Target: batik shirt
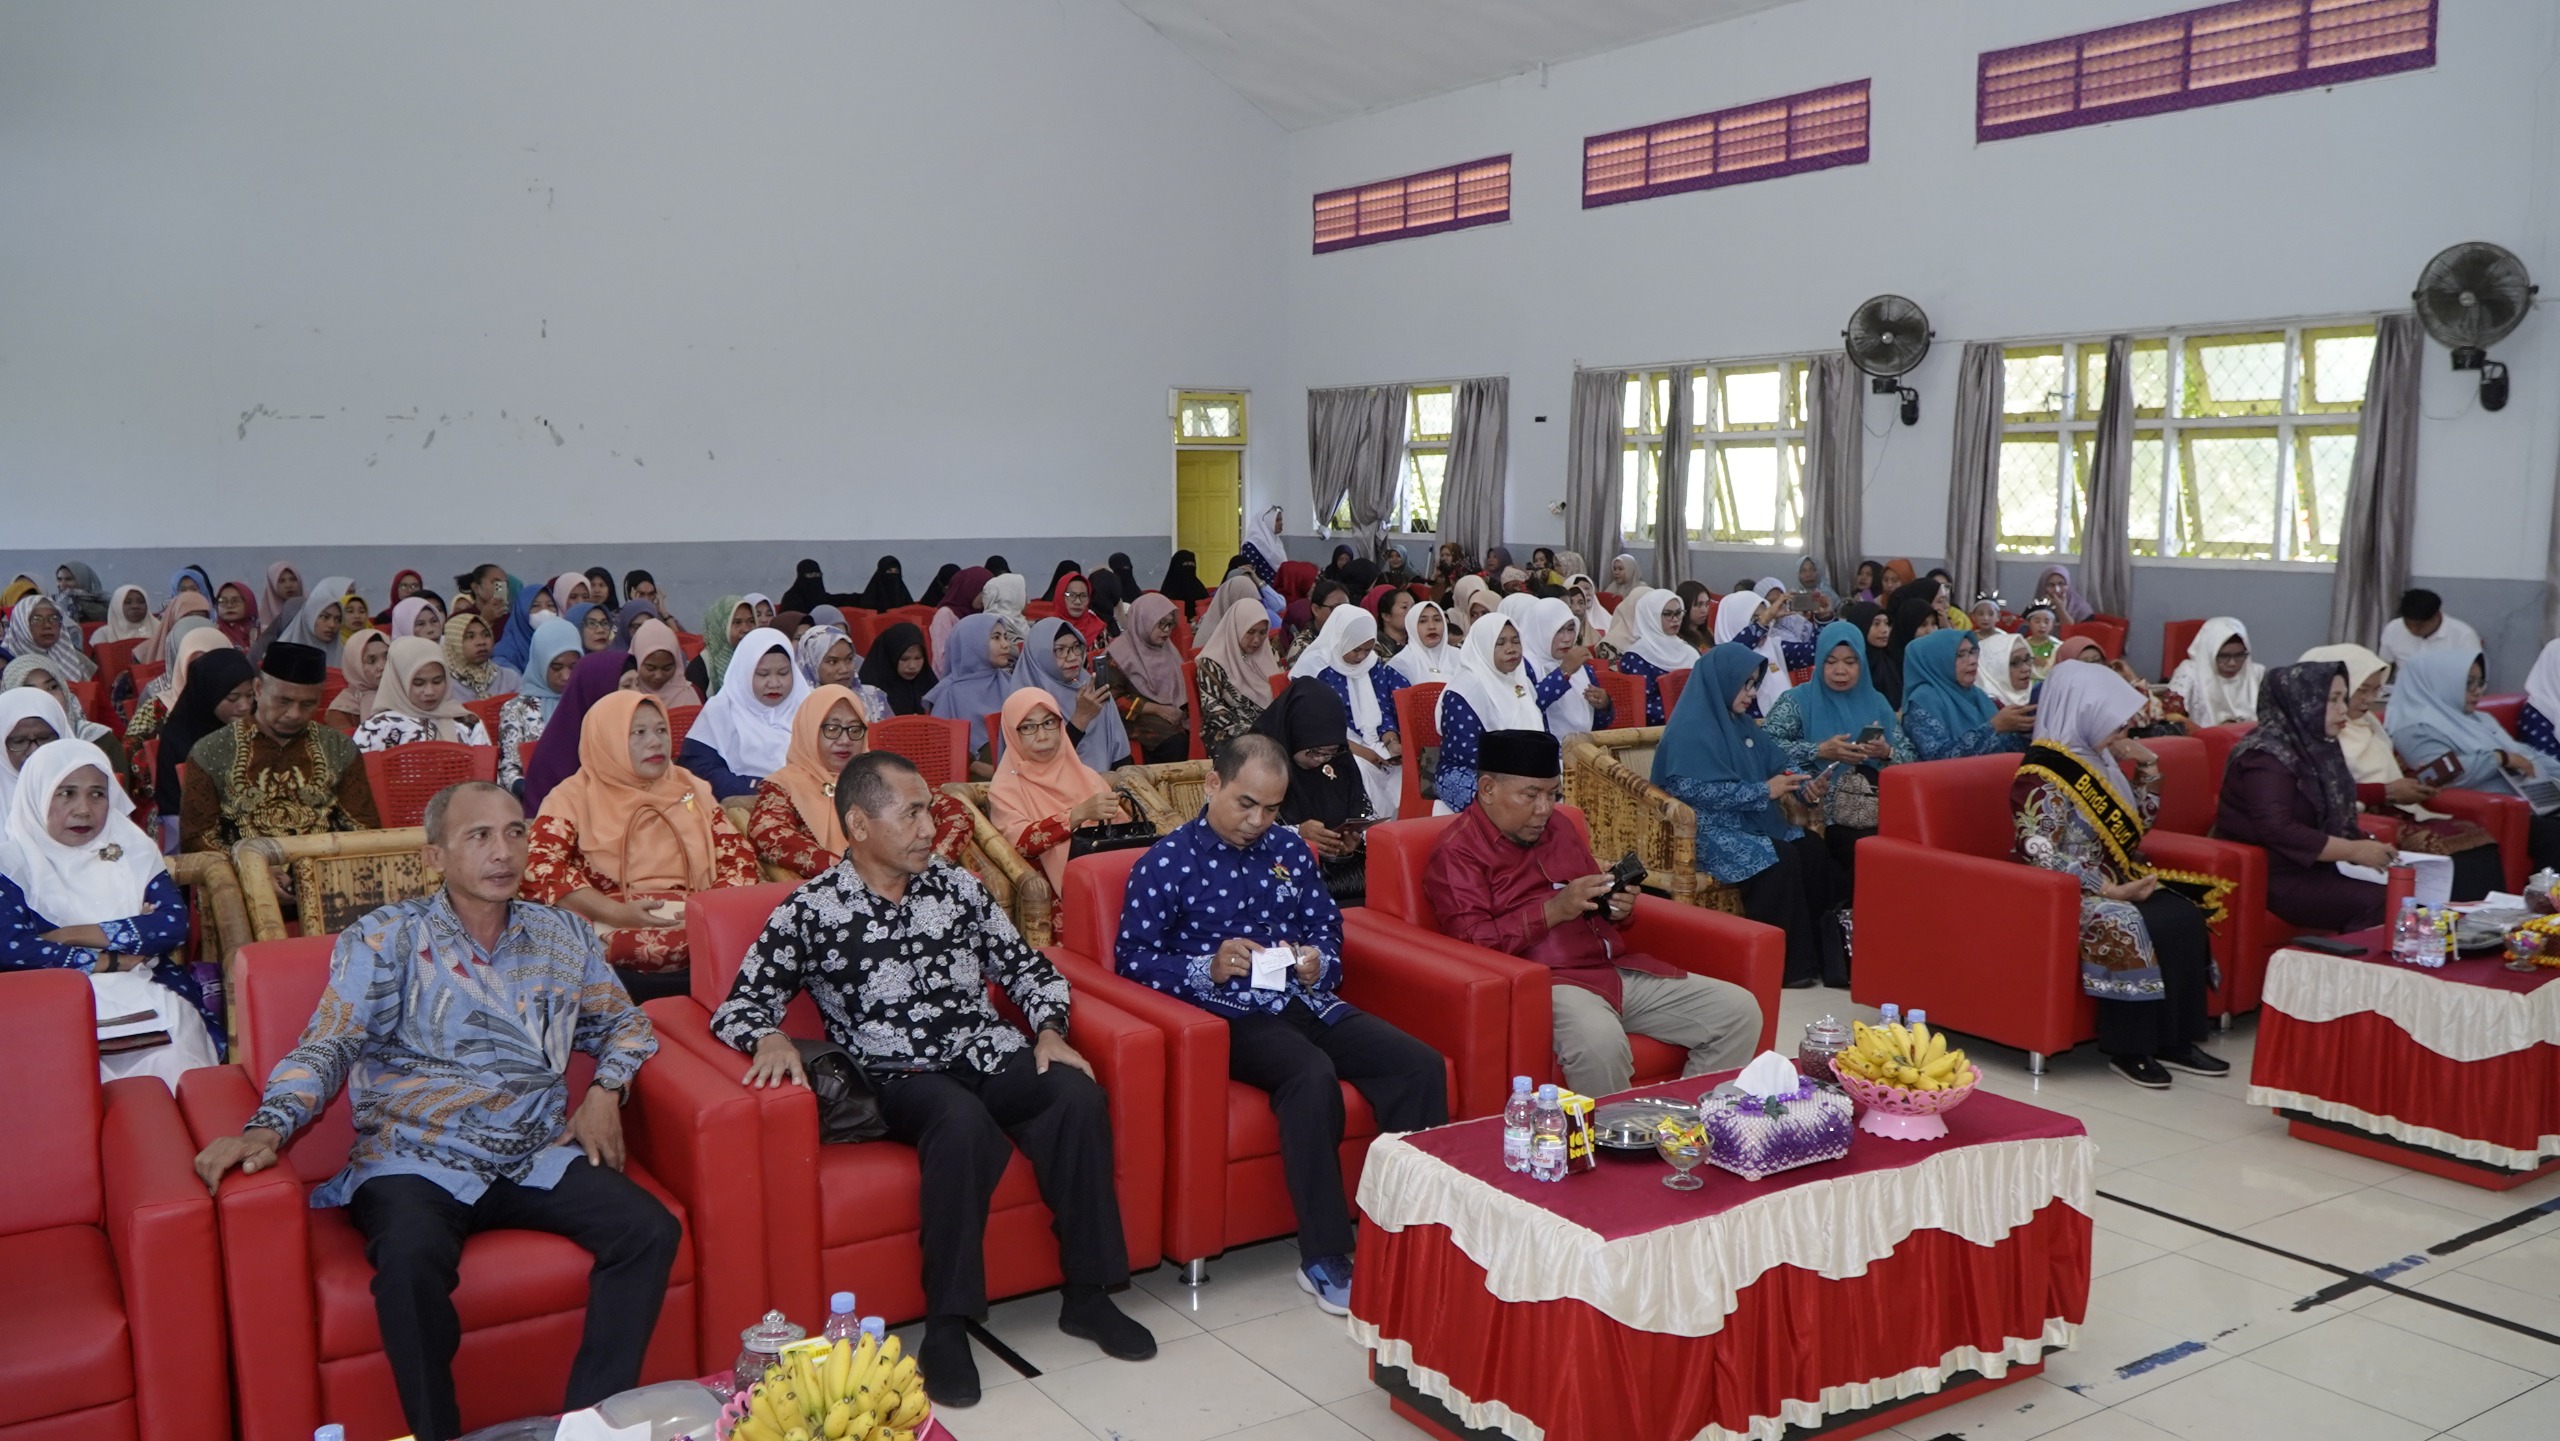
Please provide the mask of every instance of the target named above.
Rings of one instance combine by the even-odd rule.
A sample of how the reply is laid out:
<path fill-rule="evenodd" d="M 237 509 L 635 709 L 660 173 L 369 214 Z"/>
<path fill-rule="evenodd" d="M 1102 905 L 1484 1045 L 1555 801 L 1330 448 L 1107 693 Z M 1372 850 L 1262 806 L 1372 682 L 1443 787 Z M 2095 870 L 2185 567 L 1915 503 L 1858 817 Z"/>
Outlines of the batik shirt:
<path fill-rule="evenodd" d="M 1232 846 L 1213 831 L 1203 816 L 1186 823 L 1151 846 L 1131 872 L 1114 952 L 1119 973 L 1221 1015 L 1278 1014 L 1292 999 L 1303 1003 L 1328 1025 L 1354 1012 L 1334 994 L 1341 981 L 1342 919 L 1313 854 L 1296 831 L 1275 824 L 1251 847 Z M 1216 982 L 1209 970 L 1222 943 L 1239 937 L 1261 946 L 1310 945 L 1322 956 L 1322 969 L 1314 986 L 1301 982 L 1293 968 L 1282 990 L 1254 990 L 1249 976 Z"/>
<path fill-rule="evenodd" d="M 343 1084 L 350 1090 L 356 1138 L 345 1169 L 312 1192 L 313 1207 L 343 1205 L 366 1180 L 385 1175 L 421 1175 L 468 1204 L 498 1179 L 547 1190 L 583 1152 L 562 1140 L 570 1110 L 566 1073 L 573 1049 L 596 1057 L 596 1083 L 623 1087 L 658 1046 L 651 1026 L 607 966 L 595 931 L 570 912 L 521 900 L 512 903 L 495 953 L 481 951 L 442 892 L 377 909 L 340 934 L 331 959 L 331 978 L 298 1045 L 271 1072 L 261 1107 L 247 1124 L 272 1129 L 287 1140 L 321 1114 Z"/>
<path fill-rule="evenodd" d="M 404 713 L 385 710 L 365 719 L 350 737 L 360 752 L 386 751 L 399 746 L 436 740 L 424 721 Z M 466 716 L 455 722 L 455 743 L 484 747 L 490 744 L 489 735 L 476 716 Z"/>
<path fill-rule="evenodd" d="M 181 794 L 181 850 L 229 850 L 238 840 L 251 837 L 318 834 L 380 828 L 360 754 L 346 736 L 316 723 L 288 741 L 275 741 L 246 717 L 200 739 L 187 759 L 191 770 Z"/>
<path fill-rule="evenodd" d="M 1029 1040 L 996 1011 L 987 991 L 990 981 L 1002 987 L 1034 1031 L 1067 1031 L 1070 1009 L 1069 987 L 1047 958 L 1027 945 L 984 886 L 966 871 L 937 859 L 908 881 L 903 900 L 891 901 L 874 893 L 849 863 L 840 863 L 796 889 L 773 913 L 711 1021 L 714 1034 L 739 1051 L 751 1051 L 763 1035 L 778 1029 L 791 998 L 806 989 L 817 1005 L 829 1036 L 877 1071 L 945 1071 L 964 1065 L 989 1074 Z"/>
<path fill-rule="evenodd" d="M 522 747 L 537 743 L 546 727 L 546 719 L 535 697 L 519 693 L 510 697 L 499 709 L 499 730 L 498 783 L 512 791 L 520 789 L 523 776 Z"/>

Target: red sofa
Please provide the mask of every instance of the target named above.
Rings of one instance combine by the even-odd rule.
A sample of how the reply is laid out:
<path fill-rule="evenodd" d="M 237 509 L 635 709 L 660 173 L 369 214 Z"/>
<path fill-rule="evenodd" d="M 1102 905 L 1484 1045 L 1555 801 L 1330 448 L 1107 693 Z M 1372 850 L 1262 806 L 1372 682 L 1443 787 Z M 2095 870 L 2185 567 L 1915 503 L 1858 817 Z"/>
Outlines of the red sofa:
<path fill-rule="evenodd" d="M 1294 1233 L 1298 1228 L 1281 1169 L 1277 1124 L 1266 1093 L 1228 1077 L 1228 1024 L 1219 1016 L 1115 974 L 1113 955 L 1128 877 L 1143 850 L 1085 856 L 1069 863 L 1064 891 L 1065 945 L 1058 961 L 1082 993 L 1096 993 L 1160 1029 L 1166 1044 L 1164 1255 L 1191 1268 L 1231 1247 Z M 1505 986 L 1489 972 L 1448 956 L 1372 944 L 1346 929 L 1342 998 L 1422 1039 L 1449 1058 L 1453 1115 L 1464 1114 L 1457 1101 L 1461 1076 L 1490 1077 L 1504 1063 Z M 1346 1120 L 1340 1158 L 1347 1193 L 1355 1192 L 1368 1143 L 1376 1134 L 1375 1116 L 1354 1086 L 1343 1082 Z M 1134 1195 L 1124 1186 L 1124 1207 Z"/>
<path fill-rule="evenodd" d="M 228 1173 L 216 1195 L 242 1441 L 304 1441 L 324 1421 L 343 1424 L 351 1441 L 375 1441 L 408 1433 L 380 1342 L 362 1237 L 343 1208 L 312 1209 L 307 1192 L 342 1168 L 354 1137 L 350 1101 L 343 1091 L 285 1150 L 285 1164 L 254 1174 Z M 666 1204 L 687 1229 L 642 1373 L 644 1383 L 699 1375 L 734 1358 L 736 1331 L 759 1313 L 751 1113 L 744 1103 L 727 1104 L 709 1067 L 664 1043 L 641 1069 L 624 1112 L 631 1176 Z M 584 1324 L 591 1258 L 568 1239 L 519 1230 L 474 1235 L 465 1245 L 455 1300 L 464 1331 L 453 1372 L 466 1428 L 557 1410 Z M 298 1040 L 326 984 L 333 937 L 252 943 L 240 953 L 240 1064 L 192 1071 L 182 1078 L 180 1100 L 195 1147 L 239 1132 L 258 1106 L 264 1079 Z M 579 1053 L 569 1072 L 572 1096 L 582 1093 L 593 1063 Z"/>
<path fill-rule="evenodd" d="M 2046 1056 L 2096 1036 L 2094 1005 L 2078 984 L 2079 886 L 2074 877 L 2017 863 L 2009 796 L 2019 760 L 2013 753 L 1893 766 L 1884 771 L 1879 834 L 1860 842 L 1852 998 L 1862 1004 L 1924 1008 L 1935 1025 L 2027 1051 L 2029 1073 L 2041 1073 Z M 2155 827 L 2141 849 L 2155 865 L 2222 876 L 2238 883 L 2225 902 L 2236 918 L 2264 909 L 2263 855 L 2252 848 Z M 2239 972 L 2239 925 L 2228 922 L 2214 934 L 2213 949 L 2228 989 Z M 2001 897 L 1997 921 L 1983 918 L 1981 897 Z"/>
<path fill-rule="evenodd" d="M 79 973 L 41 970 L 0 975 L 0 1049 L 10 1069 L 13 1156 L 0 1187 L 0 1416 L 0 1439 L 22 1441 L 225 1441 L 231 1430 L 220 1251 L 211 1200 L 191 1169 L 195 1149 L 166 1085 L 144 1077 L 99 1083 L 93 991 Z"/>
<path fill-rule="evenodd" d="M 1386 945 L 1440 949 L 1501 976 L 1508 996 L 1508 1046 L 1496 1082 L 1495 1107 L 1508 1095 L 1508 1076 L 1526 1074 L 1537 1080 L 1558 1079 L 1552 1048 L 1552 972 L 1545 966 L 1447 937 L 1425 893 L 1423 878 L 1431 856 L 1457 816 L 1439 816 L 1375 826 L 1368 832 L 1367 907 L 1346 913 L 1346 921 Z M 1784 934 L 1778 929 L 1727 913 L 1680 905 L 1659 897 L 1639 896 L 1626 934 L 1630 951 L 1642 951 L 1690 972 L 1739 985 L 1752 993 L 1762 1010 L 1761 1050 L 1773 1046 L 1785 960 Z M 1642 1036 L 1630 1036 L 1637 1085 L 1678 1078 L 1686 1061 L 1686 1050 Z M 1570 825 L 1588 841 L 1587 823 L 1576 807 L 1560 806 L 1552 823 Z"/>
<path fill-rule="evenodd" d="M 691 993 L 647 1004 L 664 1042 L 714 1070 L 718 1088 L 751 1110 L 762 1206 L 760 1293 L 795 1319 L 812 1324 L 823 1318 L 826 1295 L 839 1289 L 856 1291 L 865 1312 L 900 1322 L 922 1316 L 920 1180 L 915 1150 L 885 1139 L 855 1144 L 820 1144 L 813 1097 L 797 1086 L 750 1090 L 740 1084 L 748 1059 L 710 1034 L 710 1013 L 724 999 L 750 945 L 793 885 L 773 883 L 695 894 L 685 916 L 691 959 Z M 1164 1047 L 1157 1031 L 1079 989 L 1070 1022 L 1070 1042 L 1090 1061 L 1109 1096 L 1125 1236 L 1133 1270 L 1146 1270 L 1160 1259 L 1163 1140 Z M 1042 1290 L 1060 1283 L 1051 1218 L 1029 1163 L 1017 1153 L 993 1198 L 985 1244 L 989 1295 L 1000 1298 Z M 824 1033 L 814 1003 L 804 993 L 786 1012 L 785 1030 L 797 1038 L 820 1038 Z M 735 1332 L 724 1342 L 735 1355 Z"/>

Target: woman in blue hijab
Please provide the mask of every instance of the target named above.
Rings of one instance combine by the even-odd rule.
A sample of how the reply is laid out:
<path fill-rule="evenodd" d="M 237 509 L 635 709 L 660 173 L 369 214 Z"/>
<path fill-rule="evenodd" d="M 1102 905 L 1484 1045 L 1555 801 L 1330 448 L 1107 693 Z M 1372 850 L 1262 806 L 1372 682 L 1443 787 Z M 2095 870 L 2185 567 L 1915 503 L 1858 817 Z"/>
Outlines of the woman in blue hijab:
<path fill-rule="evenodd" d="M 1814 676 L 1780 696 L 1766 716 L 1765 729 L 1800 770 L 1830 777 L 1823 808 L 1825 841 L 1842 876 L 1843 902 L 1854 888 L 1854 842 L 1875 832 L 1881 768 L 1918 759 L 1892 705 L 1873 683 L 1866 635 L 1852 622 L 1836 621 L 1824 627 L 1816 641 Z"/>
<path fill-rule="evenodd" d="M 2385 724 L 2398 757 L 2430 783 L 2511 795 L 2519 795 L 2521 781 L 2560 781 L 2560 757 L 2551 756 L 2510 735 L 2495 719 L 2476 708 L 2485 687 L 2485 663 L 2481 651 L 2447 648 L 2420 651 L 2397 663 Z M 2529 853 L 2536 867 L 2560 867 L 2560 813 L 2532 816 L 2528 838 Z M 2447 759 L 2456 769 L 2448 779 L 2422 773 Z"/>
<path fill-rule="evenodd" d="M 526 665 L 533 633 L 539 618 L 534 615 L 532 609 L 537 600 L 541 600 L 555 617 L 559 611 L 547 586 L 520 587 L 514 595 L 505 624 L 492 650 L 492 661 L 526 674 Z"/>
<path fill-rule="evenodd" d="M 536 744 L 545 732 L 560 703 L 560 689 L 583 654 L 579 629 L 560 618 L 545 616 L 535 628 L 518 690 L 500 707 L 498 783 L 514 790 L 524 773 L 521 747 Z"/>
<path fill-rule="evenodd" d="M 1747 917 L 1781 929 L 1787 936 L 1786 985 L 1791 988 L 1848 984 L 1848 959 L 1840 917 L 1836 868 L 1822 841 L 1805 833 L 1780 809 L 1782 797 L 1818 805 L 1826 784 L 1794 771 L 1782 748 L 1748 715 L 1767 660 L 1749 647 L 1730 642 L 1715 647 L 1696 661 L 1655 751 L 1652 781 L 1693 809 L 1697 817 L 1696 858 L 1700 870 L 1739 890 Z"/>
<path fill-rule="evenodd" d="M 1978 639 L 1972 631 L 1939 630 L 1913 641 L 1906 651 L 1904 663 L 1905 687 L 1901 723 L 1917 756 L 1924 761 L 2006 752 L 2023 753 L 2033 729 L 2034 706 L 2002 706 L 1977 684 L 1980 661 Z"/>

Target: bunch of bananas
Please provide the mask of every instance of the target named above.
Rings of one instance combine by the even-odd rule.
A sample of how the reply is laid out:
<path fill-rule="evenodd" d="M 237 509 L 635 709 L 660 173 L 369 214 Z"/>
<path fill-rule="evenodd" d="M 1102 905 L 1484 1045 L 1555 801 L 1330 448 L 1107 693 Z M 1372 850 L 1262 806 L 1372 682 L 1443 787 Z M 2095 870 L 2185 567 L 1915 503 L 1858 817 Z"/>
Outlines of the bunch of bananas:
<path fill-rule="evenodd" d="M 876 1344 L 867 1334 L 856 1344 L 840 1339 L 831 1346 L 807 1345 L 788 1348 L 753 1389 L 748 1407 L 731 1434 L 734 1441 L 911 1441 L 929 1406 L 914 1356 L 900 1356 L 901 1341 L 893 1335 Z"/>
<path fill-rule="evenodd" d="M 1932 1032 L 1923 1024 L 1907 1024 L 1897 1021 L 1875 1026 L 1853 1020 L 1854 1045 L 1834 1058 L 1842 1071 L 1879 1084 L 1921 1091 L 1954 1090 L 1970 1083 L 1972 1075 L 1962 1050 L 1948 1048 L 1944 1033 Z"/>

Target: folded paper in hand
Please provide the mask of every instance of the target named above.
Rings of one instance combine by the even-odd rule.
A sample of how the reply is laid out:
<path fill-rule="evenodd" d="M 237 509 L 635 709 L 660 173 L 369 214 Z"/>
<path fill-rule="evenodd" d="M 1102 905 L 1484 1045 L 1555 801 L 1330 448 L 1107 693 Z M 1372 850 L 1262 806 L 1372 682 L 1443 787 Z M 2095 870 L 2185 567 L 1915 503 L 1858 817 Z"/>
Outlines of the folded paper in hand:
<path fill-rule="evenodd" d="M 1258 990 L 1285 990 L 1292 970 L 1298 961 L 1292 948 L 1284 946 L 1258 948 L 1253 954 L 1251 962 L 1251 988 Z"/>
<path fill-rule="evenodd" d="M 2399 852 L 2396 864 L 2411 867 L 2414 871 L 2414 895 L 2420 906 L 2432 909 L 2443 907 L 2449 902 L 2453 876 L 2452 857 L 2404 850 Z M 2383 870 L 2340 862 L 2335 865 L 2341 875 L 2378 884 L 2387 884 L 2388 877 Z"/>
<path fill-rule="evenodd" d="M 1793 1095 L 1802 1083 L 1802 1076 L 1795 1064 L 1775 1051 L 1764 1051 L 1742 1070 L 1733 1083 L 1744 1094 L 1759 1098 Z"/>

